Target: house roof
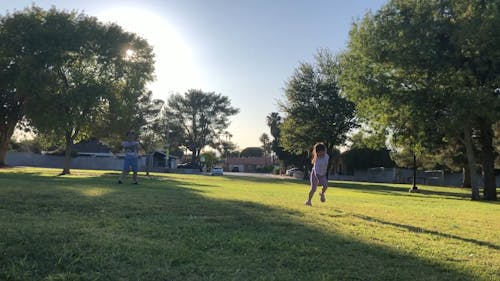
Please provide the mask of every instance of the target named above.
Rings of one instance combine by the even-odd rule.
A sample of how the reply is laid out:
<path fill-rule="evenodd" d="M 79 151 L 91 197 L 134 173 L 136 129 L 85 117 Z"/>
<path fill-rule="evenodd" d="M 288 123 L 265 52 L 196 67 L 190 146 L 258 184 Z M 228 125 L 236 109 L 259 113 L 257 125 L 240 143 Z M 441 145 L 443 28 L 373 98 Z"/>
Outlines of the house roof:
<path fill-rule="evenodd" d="M 158 155 L 160 157 L 166 157 L 166 152 L 162 151 L 159 151 L 157 150 L 152 153 L 154 155 Z M 171 155 L 169 155 L 169 159 L 178 159 L 179 157 Z"/>
<path fill-rule="evenodd" d="M 89 140 L 84 140 L 77 143 L 73 145 L 72 150 L 78 153 L 111 153 L 111 151 L 108 146 L 102 144 L 99 140 L 95 139 L 87 139 Z"/>

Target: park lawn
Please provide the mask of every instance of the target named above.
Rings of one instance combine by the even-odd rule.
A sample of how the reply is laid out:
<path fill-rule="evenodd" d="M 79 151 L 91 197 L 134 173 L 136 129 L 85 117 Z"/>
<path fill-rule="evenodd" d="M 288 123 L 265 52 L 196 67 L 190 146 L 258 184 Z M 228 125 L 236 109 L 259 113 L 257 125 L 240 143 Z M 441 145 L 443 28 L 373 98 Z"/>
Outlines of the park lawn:
<path fill-rule="evenodd" d="M 500 280 L 500 205 L 496 202 L 474 202 L 469 200 L 469 191 L 458 188 L 420 186 L 422 194 L 409 194 L 407 185 L 342 182 L 330 182 L 326 203 L 320 203 L 317 195 L 312 207 L 303 206 L 309 188 L 305 181 L 227 176 L 218 177 L 198 175 L 154 174 L 148 178 L 140 174 L 140 185 L 133 185 L 129 179 L 122 185 L 116 184 L 118 172 L 73 170 L 73 175 L 57 176 L 59 170 L 35 168 L 0 168 L 0 280 L 440 280 Z"/>

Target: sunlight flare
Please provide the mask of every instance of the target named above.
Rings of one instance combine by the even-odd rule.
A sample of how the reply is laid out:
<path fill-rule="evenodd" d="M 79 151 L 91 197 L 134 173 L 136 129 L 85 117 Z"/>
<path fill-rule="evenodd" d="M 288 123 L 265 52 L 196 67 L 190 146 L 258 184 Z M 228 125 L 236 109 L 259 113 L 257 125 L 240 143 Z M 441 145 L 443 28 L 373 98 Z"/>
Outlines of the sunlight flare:
<path fill-rule="evenodd" d="M 135 33 L 140 36 L 146 39 L 153 48 L 155 56 L 155 70 L 156 80 L 148 86 L 152 90 L 154 98 L 168 99 L 168 93 L 175 92 L 183 93 L 190 88 L 200 88 L 200 81 L 198 71 L 192 51 L 190 47 L 175 28 L 164 18 L 152 11 L 141 8 L 129 6 L 131 7 L 110 7 L 96 16 L 103 22 L 112 22 L 121 26 L 124 30 Z M 133 50 L 129 49 L 126 52 L 126 57 L 128 58 L 134 55 Z"/>

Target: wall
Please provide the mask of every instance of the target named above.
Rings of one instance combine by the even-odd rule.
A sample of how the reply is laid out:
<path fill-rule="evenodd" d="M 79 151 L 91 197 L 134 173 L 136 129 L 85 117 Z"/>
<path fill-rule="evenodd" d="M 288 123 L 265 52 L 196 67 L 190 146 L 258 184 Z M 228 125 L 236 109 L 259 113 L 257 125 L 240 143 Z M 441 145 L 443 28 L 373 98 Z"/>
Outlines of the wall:
<path fill-rule="evenodd" d="M 63 168 L 64 156 L 57 156 L 37 154 L 26 152 L 8 152 L 6 159 L 8 165 L 13 166 L 30 166 L 35 167 L 58 168 Z M 78 157 L 71 158 L 70 168 L 75 169 L 111 170 L 122 170 L 123 166 L 123 158 L 119 158 L 115 156 L 109 157 L 78 156 Z M 145 171 L 146 165 L 146 157 L 140 157 L 138 165 L 139 171 Z"/>
<path fill-rule="evenodd" d="M 379 168 L 375 168 L 360 170 L 355 170 L 353 176 L 335 175 L 331 175 L 329 178 L 333 180 L 342 180 L 353 181 L 368 182 L 391 183 L 406 183 L 411 184 L 413 181 L 413 169 L 389 168 L 377 167 Z M 462 187 L 462 173 L 445 173 L 442 171 L 422 171 L 418 170 L 416 176 L 416 183 L 419 184 L 441 186 L 451 186 Z M 483 179 L 481 174 L 477 174 L 477 179 L 479 187 L 483 185 Z M 500 176 L 496 176 L 496 185 L 500 187 Z"/>

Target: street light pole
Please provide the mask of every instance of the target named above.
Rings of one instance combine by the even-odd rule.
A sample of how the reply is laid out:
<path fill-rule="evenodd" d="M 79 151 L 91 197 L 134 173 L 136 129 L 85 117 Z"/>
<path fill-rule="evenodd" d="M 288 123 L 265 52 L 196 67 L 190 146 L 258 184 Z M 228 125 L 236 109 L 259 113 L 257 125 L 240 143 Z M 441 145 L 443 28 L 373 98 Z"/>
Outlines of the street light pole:
<path fill-rule="evenodd" d="M 172 168 L 170 167 L 169 154 L 169 150 L 170 146 L 169 141 L 169 136 L 170 130 L 168 125 L 167 123 L 166 134 L 166 140 L 165 153 L 166 165 L 168 168 Z"/>
<path fill-rule="evenodd" d="M 413 153 L 413 184 L 412 188 L 408 191 L 411 193 L 412 192 L 419 192 L 418 187 L 416 185 L 416 174 L 417 170 L 416 163 L 416 155 L 417 154 Z"/>

